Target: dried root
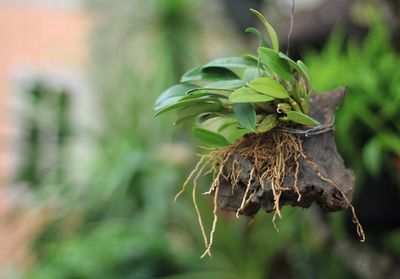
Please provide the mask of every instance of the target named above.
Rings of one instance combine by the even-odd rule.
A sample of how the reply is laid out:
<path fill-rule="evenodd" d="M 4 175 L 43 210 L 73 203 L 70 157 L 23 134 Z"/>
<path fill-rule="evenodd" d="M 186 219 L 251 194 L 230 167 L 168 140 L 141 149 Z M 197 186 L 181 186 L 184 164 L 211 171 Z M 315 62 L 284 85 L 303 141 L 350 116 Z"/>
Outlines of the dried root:
<path fill-rule="evenodd" d="M 301 198 L 301 194 L 299 190 L 298 184 L 300 169 L 299 159 L 302 158 L 311 165 L 315 172 L 321 180 L 331 185 L 341 194 L 353 213 L 353 222 L 356 224 L 357 232 L 361 239 L 361 241 L 365 241 L 365 235 L 356 215 L 355 210 L 350 201 L 341 188 L 331 180 L 323 176 L 315 162 L 306 155 L 303 149 L 300 137 L 294 134 L 289 133 L 277 130 L 273 130 L 264 134 L 251 134 L 224 148 L 216 149 L 202 147 L 208 152 L 205 154 L 197 154 L 200 158 L 197 164 L 184 183 L 180 192 L 176 195 L 175 200 L 185 189 L 190 180 L 193 178 L 193 193 L 192 191 L 193 202 L 198 219 L 206 250 L 201 257 L 208 255 L 211 256 L 211 249 L 216 228 L 218 204 L 217 204 L 220 182 L 223 178 L 232 185 L 232 191 L 238 186 L 242 170 L 237 159 L 234 158 L 233 154 L 251 162 L 252 167 L 248 178 L 245 192 L 240 206 L 236 212 L 236 216 L 238 217 L 251 200 L 258 190 L 253 187 L 266 187 L 265 181 L 270 182 L 274 200 L 274 213 L 272 221 L 277 230 L 275 222 L 277 217 L 282 218 L 280 207 L 280 198 L 283 191 L 295 191 L 298 196 L 298 202 Z M 202 194 L 210 194 L 214 193 L 214 197 L 213 201 L 214 205 L 213 214 L 214 218 L 211 231 L 208 237 L 205 232 L 200 212 L 197 205 L 196 198 L 196 194 L 198 179 L 203 174 L 212 174 L 213 179 L 209 190 Z M 283 182 L 287 175 L 294 175 L 294 183 L 293 188 L 288 187 L 284 187 Z M 209 169 L 205 172 L 208 165 Z"/>

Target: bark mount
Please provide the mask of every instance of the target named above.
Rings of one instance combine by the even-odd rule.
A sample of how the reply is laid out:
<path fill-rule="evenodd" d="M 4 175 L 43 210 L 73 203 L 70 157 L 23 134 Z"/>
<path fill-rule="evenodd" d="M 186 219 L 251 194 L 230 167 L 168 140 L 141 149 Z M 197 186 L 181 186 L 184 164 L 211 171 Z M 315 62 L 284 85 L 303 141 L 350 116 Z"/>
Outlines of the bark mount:
<path fill-rule="evenodd" d="M 298 206 L 305 208 L 310 207 L 313 202 L 317 203 L 323 208 L 328 211 L 336 211 L 348 208 L 353 190 L 355 179 L 354 173 L 350 170 L 345 168 L 342 157 L 338 154 L 334 137 L 333 130 L 320 134 L 307 137 L 302 135 L 302 142 L 304 151 L 307 155 L 315 164 L 318 168 L 318 171 L 308 162 L 302 158 L 299 159 L 298 193 L 294 186 L 294 175 L 290 175 L 285 177 L 282 184 L 287 189 L 282 192 L 279 201 L 279 206 L 287 205 Z M 242 158 L 237 154 L 233 154 L 231 160 L 237 160 L 242 170 L 239 175 L 238 186 L 232 187 L 231 183 L 222 177 L 221 178 L 217 195 L 217 204 L 222 210 L 236 212 L 240 209 L 248 184 L 252 167 L 251 162 Z M 330 123 L 334 117 L 335 108 L 340 104 L 344 97 L 346 92 L 346 88 L 339 88 L 329 92 L 320 94 L 313 94 L 310 101 L 310 116 L 324 124 Z M 260 183 L 256 180 L 251 183 L 250 187 L 251 197 L 246 205 L 238 213 L 247 216 L 253 216 L 261 209 L 270 212 L 274 211 L 274 198 L 272 186 L 269 180 L 264 181 L 264 187 L 260 187 Z M 328 178 L 334 182 L 346 196 L 347 200 L 340 191 L 327 181 L 321 180 L 321 176 Z M 229 173 L 231 164 L 227 163 L 223 172 Z M 301 196 L 300 200 L 298 194 L 299 192 Z"/>

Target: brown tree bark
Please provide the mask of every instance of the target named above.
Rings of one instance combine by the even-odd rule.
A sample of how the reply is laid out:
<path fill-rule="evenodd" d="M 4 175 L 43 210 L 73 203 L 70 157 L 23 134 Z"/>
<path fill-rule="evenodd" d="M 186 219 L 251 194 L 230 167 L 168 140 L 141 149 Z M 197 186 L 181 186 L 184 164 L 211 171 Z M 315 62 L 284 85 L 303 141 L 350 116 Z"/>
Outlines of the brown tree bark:
<path fill-rule="evenodd" d="M 282 192 L 280 199 L 280 206 L 289 205 L 307 208 L 314 202 L 318 203 L 321 207 L 328 211 L 337 211 L 347 208 L 352 195 L 355 179 L 353 172 L 345 167 L 342 157 L 338 154 L 333 131 L 329 131 L 318 135 L 308 136 L 302 136 L 302 142 L 304 151 L 311 160 L 315 163 L 323 177 L 332 180 L 346 196 L 348 200 L 330 183 L 322 180 L 310 163 L 303 159 L 300 159 L 300 171 L 298 179 L 298 188 L 302 198 L 298 201 L 298 195 L 294 188 L 294 175 L 286 176 L 283 182 L 283 186 L 290 189 Z M 242 169 L 238 186 L 233 188 L 226 180 L 221 181 L 218 196 L 218 205 L 223 210 L 236 212 L 241 205 L 246 189 L 252 167 L 250 162 L 241 158 L 237 155 L 234 155 L 239 162 Z M 334 116 L 335 109 L 343 99 L 346 92 L 346 88 L 339 88 L 326 93 L 313 94 L 310 103 L 310 115 L 321 123 L 326 124 L 330 123 Z M 253 216 L 261 209 L 271 213 L 274 209 L 274 197 L 270 181 L 265 181 L 263 189 L 256 180 L 250 187 L 251 192 L 256 191 L 256 193 L 247 205 L 241 210 L 241 214 L 249 216 Z"/>

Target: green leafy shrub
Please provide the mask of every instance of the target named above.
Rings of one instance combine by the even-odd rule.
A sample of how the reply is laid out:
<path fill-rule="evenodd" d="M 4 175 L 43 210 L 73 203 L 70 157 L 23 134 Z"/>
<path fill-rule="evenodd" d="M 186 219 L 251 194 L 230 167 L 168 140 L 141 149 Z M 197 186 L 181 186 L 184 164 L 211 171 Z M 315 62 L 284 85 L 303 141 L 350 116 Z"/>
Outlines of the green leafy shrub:
<path fill-rule="evenodd" d="M 392 49 L 387 28 L 380 22 L 376 22 L 361 47 L 352 42 L 344 43 L 344 37 L 339 31 L 335 33 L 321 54 L 311 53 L 305 58 L 314 77 L 313 84 L 318 90 L 325 91 L 335 87 L 340 84 L 348 86 L 348 94 L 336 116 L 336 136 L 339 149 L 346 160 L 356 171 L 358 183 L 363 183 L 368 176 L 378 177 L 386 173 L 384 170 L 389 170 L 393 168 L 392 157 L 400 154 L 400 56 Z M 320 61 L 324 61 L 323 68 Z"/>
<path fill-rule="evenodd" d="M 306 67 L 302 61 L 295 62 L 279 50 L 279 43 L 277 35 L 273 28 L 258 11 L 250 10 L 259 17 L 268 32 L 271 43 L 271 48 L 259 30 L 252 27 L 245 30 L 259 36 L 260 40 L 257 57 L 247 53 L 241 57 L 234 57 L 217 59 L 189 71 L 181 77 L 180 84 L 173 86 L 161 94 L 155 104 L 156 116 L 171 111 L 178 111 L 178 118 L 174 124 L 179 124 L 196 120 L 193 132 L 204 144 L 214 147 L 222 147 L 232 143 L 246 134 L 267 132 L 282 122 L 293 122 L 297 124 L 311 126 L 320 124 L 317 121 L 308 116 L 309 109 L 308 104 L 311 92 L 310 79 Z"/>

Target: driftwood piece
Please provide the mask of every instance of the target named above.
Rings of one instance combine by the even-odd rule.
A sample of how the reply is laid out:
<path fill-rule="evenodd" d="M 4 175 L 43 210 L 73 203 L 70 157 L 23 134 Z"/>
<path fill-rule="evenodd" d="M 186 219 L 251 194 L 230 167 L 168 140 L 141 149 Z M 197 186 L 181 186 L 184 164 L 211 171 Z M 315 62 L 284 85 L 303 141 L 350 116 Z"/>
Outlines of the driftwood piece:
<path fill-rule="evenodd" d="M 294 206 L 299 206 L 307 209 L 313 202 L 317 202 L 321 207 L 328 211 L 337 211 L 347 208 L 349 205 L 341 193 L 330 184 L 321 180 L 311 165 L 303 159 L 300 159 L 300 171 L 298 183 L 298 187 L 302 197 L 298 202 L 298 196 L 294 188 L 294 176 L 288 176 L 284 179 L 283 186 L 290 188 L 282 193 L 280 200 L 280 206 L 288 204 Z M 308 156 L 317 166 L 323 177 L 331 179 L 336 184 L 337 184 L 350 201 L 355 181 L 355 177 L 352 171 L 345 168 L 343 160 L 337 151 L 333 131 L 307 137 L 302 136 L 303 147 L 304 151 Z M 235 212 L 240 208 L 250 175 L 251 163 L 235 155 L 242 169 L 239 184 L 232 189 L 232 185 L 228 182 L 224 180 L 221 181 L 217 201 L 219 206 L 222 210 Z M 334 116 L 335 109 L 340 103 L 345 96 L 346 88 L 339 88 L 327 93 L 317 94 L 312 95 L 310 103 L 310 115 L 322 123 L 327 124 L 331 122 Z M 264 190 L 256 181 L 250 187 L 251 191 L 257 191 L 248 204 L 243 209 L 240 213 L 247 216 L 254 216 L 261 208 L 268 212 L 272 212 L 274 205 L 274 199 L 270 181 L 265 181 Z"/>

